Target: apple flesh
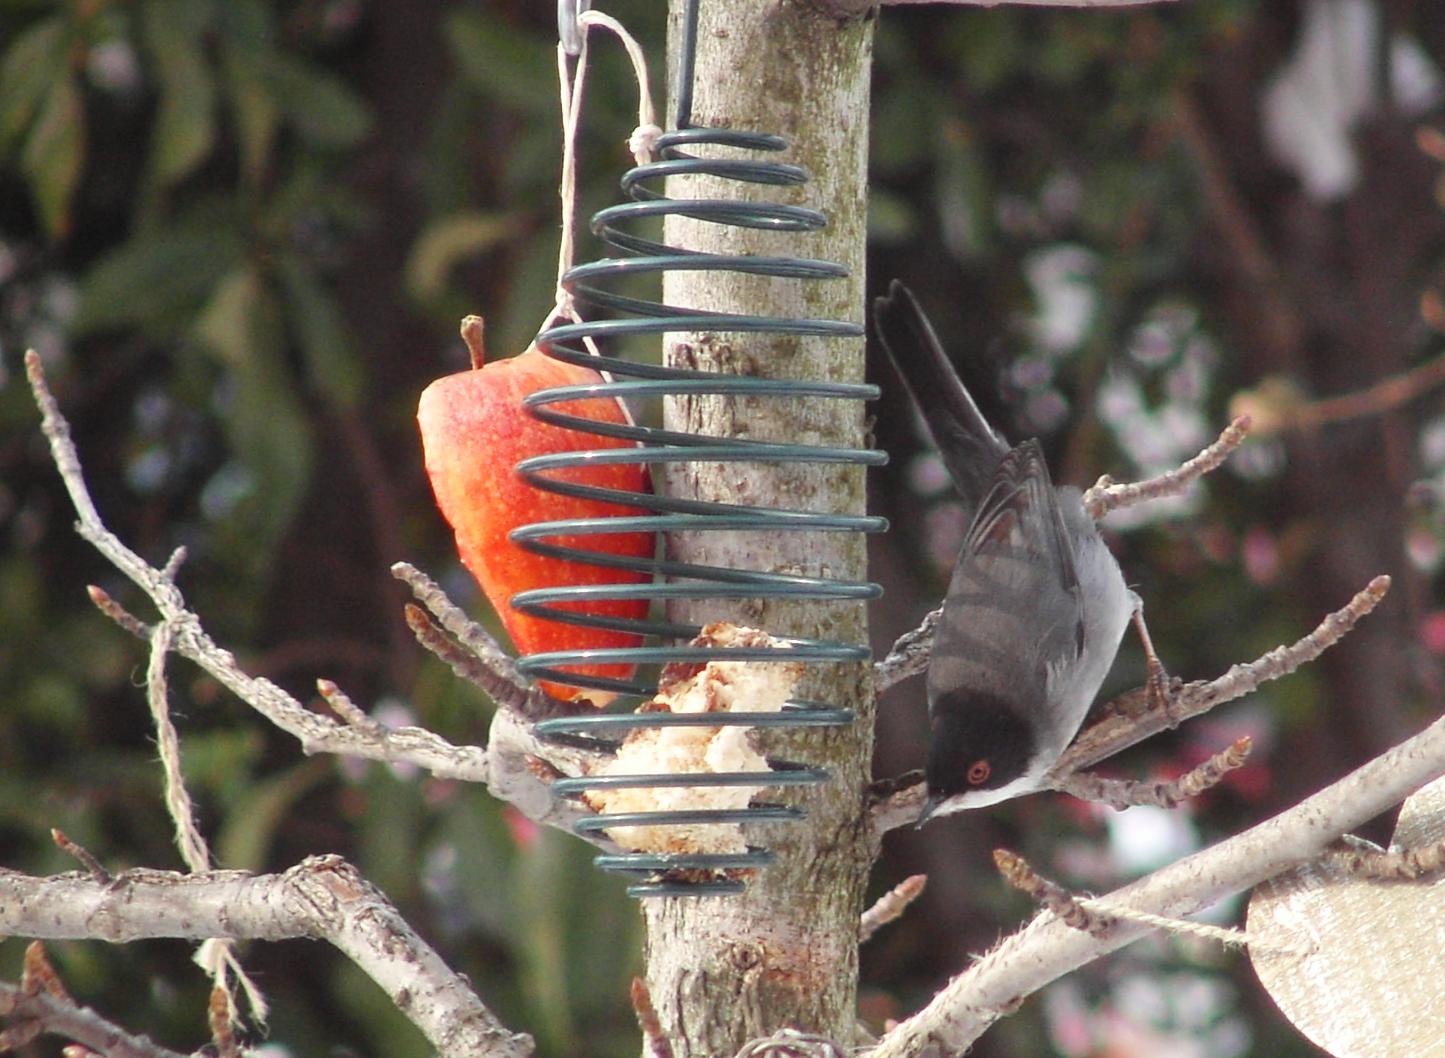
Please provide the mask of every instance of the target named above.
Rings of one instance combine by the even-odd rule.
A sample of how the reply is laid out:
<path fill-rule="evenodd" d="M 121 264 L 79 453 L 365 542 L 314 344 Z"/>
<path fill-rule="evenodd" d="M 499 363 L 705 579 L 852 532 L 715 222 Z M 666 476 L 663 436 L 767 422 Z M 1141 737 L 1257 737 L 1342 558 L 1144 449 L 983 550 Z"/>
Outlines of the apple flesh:
<path fill-rule="evenodd" d="M 650 575 L 533 554 L 509 539 L 512 529 L 542 521 L 647 514 L 644 509 L 555 494 L 533 487 L 514 471 L 520 459 L 579 450 L 635 447 L 631 442 L 567 429 L 536 420 L 522 406 L 523 397 L 547 387 L 602 382 L 597 372 L 549 358 L 534 346 L 512 358 L 483 364 L 479 319 L 469 316 L 462 326 L 473 354 L 473 369 L 437 379 L 421 394 L 418 415 L 426 469 L 440 510 L 454 530 L 460 558 L 491 602 L 520 653 L 640 646 L 641 636 L 542 619 L 512 609 L 509 600 L 513 594 L 535 588 L 643 582 Z M 612 464 L 548 471 L 551 478 L 638 493 L 648 492 L 647 472 L 640 464 Z M 548 543 L 622 556 L 652 558 L 655 538 L 649 532 L 548 537 Z M 597 615 L 641 619 L 647 617 L 647 600 L 593 600 L 555 604 L 556 608 Z M 560 412 L 603 422 L 626 423 L 625 411 L 614 398 L 597 398 L 547 405 Z M 566 666 L 566 672 L 627 679 L 635 665 L 601 664 Z M 585 696 L 602 705 L 613 695 L 544 683 L 550 694 L 566 699 Z"/>

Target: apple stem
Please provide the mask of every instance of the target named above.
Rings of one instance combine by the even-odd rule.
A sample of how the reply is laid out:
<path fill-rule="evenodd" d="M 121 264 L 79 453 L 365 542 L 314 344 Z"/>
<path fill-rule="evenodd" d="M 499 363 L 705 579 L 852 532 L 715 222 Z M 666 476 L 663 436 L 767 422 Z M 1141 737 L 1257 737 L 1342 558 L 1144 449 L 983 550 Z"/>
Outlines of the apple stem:
<path fill-rule="evenodd" d="M 462 319 L 460 331 L 462 338 L 467 344 L 473 369 L 480 369 L 485 361 L 484 336 L 484 321 L 482 317 L 475 315 L 467 315 Z"/>

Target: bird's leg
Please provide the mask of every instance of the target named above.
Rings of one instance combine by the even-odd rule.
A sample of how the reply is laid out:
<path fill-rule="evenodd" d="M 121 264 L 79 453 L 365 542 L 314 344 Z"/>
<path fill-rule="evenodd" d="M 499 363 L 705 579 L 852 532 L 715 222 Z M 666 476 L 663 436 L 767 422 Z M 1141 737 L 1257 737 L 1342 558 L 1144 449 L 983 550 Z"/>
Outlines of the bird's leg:
<path fill-rule="evenodd" d="M 1147 706 L 1152 710 L 1163 711 L 1171 727 L 1177 727 L 1179 720 L 1174 711 L 1171 681 L 1156 652 L 1143 617 L 1143 602 L 1135 596 L 1136 604 L 1131 617 L 1146 657 L 1147 672 L 1145 689 Z"/>

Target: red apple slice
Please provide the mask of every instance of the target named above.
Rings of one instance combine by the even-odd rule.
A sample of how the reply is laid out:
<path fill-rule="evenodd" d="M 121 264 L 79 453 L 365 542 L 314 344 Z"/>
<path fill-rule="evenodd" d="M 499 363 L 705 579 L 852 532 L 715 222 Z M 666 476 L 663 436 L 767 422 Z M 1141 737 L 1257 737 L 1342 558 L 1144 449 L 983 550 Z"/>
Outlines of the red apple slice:
<path fill-rule="evenodd" d="M 631 442 L 558 427 L 532 418 L 521 404 L 524 397 L 543 388 L 600 382 L 598 372 L 549 358 L 535 346 L 512 358 L 483 364 L 480 318 L 467 316 L 461 329 L 472 351 L 473 369 L 437 379 L 421 395 L 418 412 L 426 469 L 441 512 L 453 528 L 461 560 L 481 586 L 522 655 L 572 649 L 638 646 L 641 636 L 562 623 L 515 611 L 508 602 L 512 594 L 531 589 L 562 586 L 636 583 L 649 579 L 648 575 L 532 554 L 507 537 L 517 527 L 544 521 L 646 514 L 642 509 L 555 494 L 535 488 L 514 471 L 518 461 L 534 456 L 580 450 L 634 447 Z M 648 492 L 647 470 L 636 463 L 569 468 L 548 474 L 557 479 L 639 493 Z M 647 532 L 551 537 L 549 543 L 623 556 L 652 557 L 655 537 Z M 625 411 L 614 398 L 597 398 L 547 405 L 556 411 L 603 422 L 626 423 Z M 647 600 L 593 600 L 559 604 L 555 607 L 582 613 L 640 619 L 647 614 Z M 601 664 L 566 667 L 569 672 L 614 678 L 630 678 L 635 665 Z M 549 693 L 564 698 L 584 696 L 605 703 L 611 694 L 543 683 Z"/>

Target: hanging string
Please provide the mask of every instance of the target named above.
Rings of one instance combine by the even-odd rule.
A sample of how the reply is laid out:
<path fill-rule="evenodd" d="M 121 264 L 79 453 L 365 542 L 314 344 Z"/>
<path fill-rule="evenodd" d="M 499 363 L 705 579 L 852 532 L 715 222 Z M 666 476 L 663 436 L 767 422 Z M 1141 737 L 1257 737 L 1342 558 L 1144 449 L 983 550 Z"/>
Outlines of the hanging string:
<path fill-rule="evenodd" d="M 1099 915 L 1120 919 L 1176 933 L 1213 941 L 1229 947 L 1249 947 L 1254 953 L 1285 954 L 1308 954 L 1298 949 L 1271 944 L 1256 935 L 1240 929 L 1216 926 L 1191 920 L 1162 916 L 1136 909 L 1117 907 L 1096 899 L 1076 897 L 1076 902 L 1081 906 Z"/>
<path fill-rule="evenodd" d="M 663 130 L 656 124 L 646 57 L 640 45 L 621 23 L 603 12 L 588 9 L 579 15 L 580 45 L 574 70 L 564 44 L 558 42 L 557 53 L 563 139 L 563 154 L 560 191 L 562 224 L 554 308 L 543 327 L 559 316 L 581 323 L 571 294 L 562 286 L 562 278 L 573 265 L 575 254 L 575 221 L 577 209 L 577 145 L 589 53 L 588 30 L 595 25 L 609 30 L 620 39 L 631 61 L 638 86 L 638 123 L 628 140 L 628 148 L 639 167 L 652 161 L 653 144 Z M 601 355 L 590 338 L 585 341 L 593 355 Z"/>

